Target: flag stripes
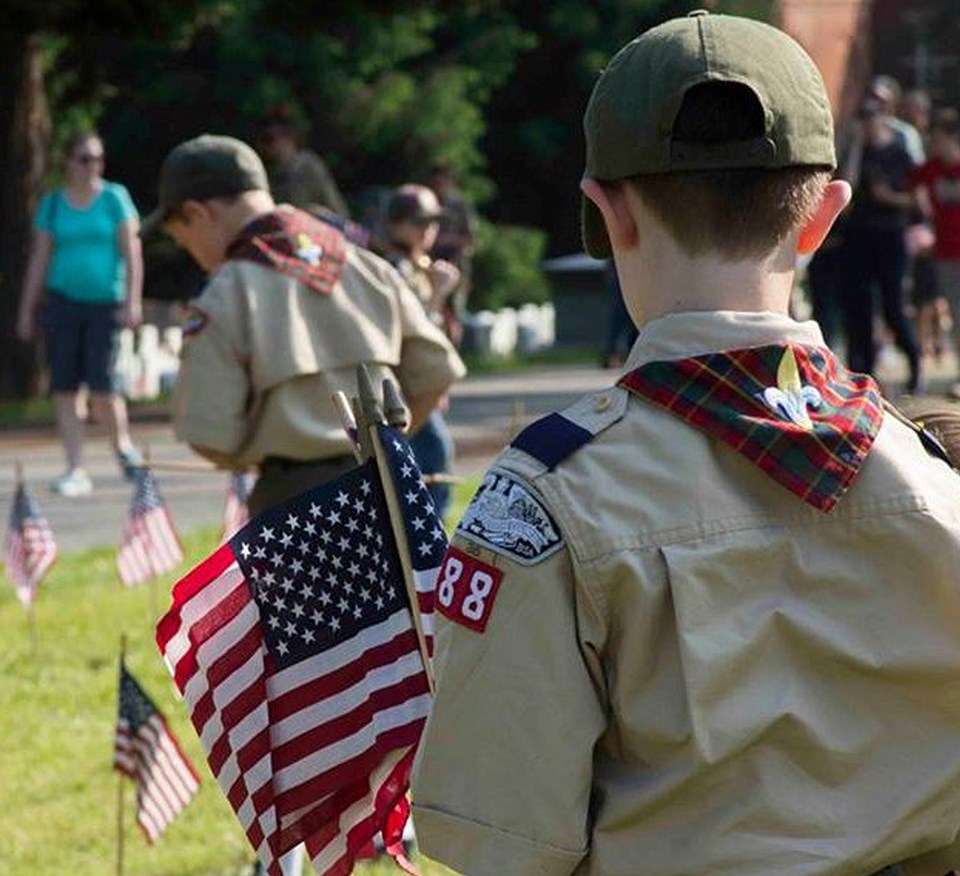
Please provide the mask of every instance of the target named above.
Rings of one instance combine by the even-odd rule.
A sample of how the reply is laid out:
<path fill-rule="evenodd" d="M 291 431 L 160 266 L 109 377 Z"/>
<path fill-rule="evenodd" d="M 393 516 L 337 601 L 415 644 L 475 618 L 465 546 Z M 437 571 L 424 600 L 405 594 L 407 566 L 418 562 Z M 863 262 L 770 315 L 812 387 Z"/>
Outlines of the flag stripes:
<path fill-rule="evenodd" d="M 184 592 L 194 594 L 162 622 L 157 638 L 183 695 L 213 772 L 256 849 L 274 829 L 281 832 L 299 820 L 300 830 L 329 822 L 328 810 L 341 804 L 331 798 L 342 786 L 345 778 L 376 765 L 383 747 L 415 745 L 431 705 L 427 683 L 407 610 L 401 610 L 349 641 L 270 676 L 270 710 L 263 706 L 265 663 L 260 649 L 259 618 L 237 564 L 229 562 L 229 548 L 223 547 L 208 560 L 210 570 L 223 569 L 208 588 L 197 591 L 195 582 L 204 575 L 202 565 L 183 581 Z M 201 638 L 201 619 L 214 615 L 222 625 L 208 638 Z M 364 781 L 359 799 L 369 801 L 377 786 Z M 296 815 L 275 827 L 277 806 Z M 327 807 L 317 807 L 316 800 L 327 800 Z M 188 650 L 192 638 L 196 650 Z"/>
<path fill-rule="evenodd" d="M 249 496 L 255 482 L 255 477 L 252 473 L 244 471 L 232 471 L 229 478 L 227 494 L 224 505 L 221 536 L 220 541 L 224 541 L 231 537 L 243 527 L 249 521 L 249 510 L 248 506 Z"/>

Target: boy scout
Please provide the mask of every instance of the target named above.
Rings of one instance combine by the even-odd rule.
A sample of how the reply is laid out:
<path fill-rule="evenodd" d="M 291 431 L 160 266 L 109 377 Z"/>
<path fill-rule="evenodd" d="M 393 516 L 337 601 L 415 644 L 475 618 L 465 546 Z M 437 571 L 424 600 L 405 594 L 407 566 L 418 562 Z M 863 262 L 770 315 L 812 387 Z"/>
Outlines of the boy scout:
<path fill-rule="evenodd" d="M 872 378 L 847 372 L 823 344 L 817 325 L 792 321 L 786 311 L 797 254 L 814 251 L 851 195 L 846 183 L 829 181 L 834 161 L 831 113 L 818 72 L 800 47 L 778 30 L 750 20 L 697 13 L 646 32 L 616 55 L 597 83 L 586 112 L 585 243 L 591 255 L 614 257 L 628 308 L 641 329 L 619 384 L 527 428 L 489 471 L 459 526 L 438 577 L 437 694 L 412 781 L 418 837 L 424 852 L 471 876 L 590 874 L 618 876 L 869 874 L 953 842 L 960 827 L 960 483 L 933 440 L 885 409 Z M 944 858 L 909 871 L 942 874 L 951 862 Z"/>
<path fill-rule="evenodd" d="M 371 364 L 374 378 L 394 377 L 409 403 L 413 432 L 425 422 L 438 400 L 465 370 L 457 354 L 392 267 L 377 257 L 346 242 L 341 232 L 297 209 L 273 204 L 262 162 L 249 146 L 233 138 L 205 135 L 178 145 L 165 159 L 159 179 L 159 207 L 144 223 L 145 232 L 160 226 L 210 274 L 209 283 L 194 303 L 184 325 L 185 344 L 174 399 L 174 431 L 200 454 L 225 468 L 259 466 L 260 476 L 249 500 L 252 514 L 336 476 L 354 465 L 351 450 L 331 398 L 338 389 L 354 395 L 357 363 Z"/>

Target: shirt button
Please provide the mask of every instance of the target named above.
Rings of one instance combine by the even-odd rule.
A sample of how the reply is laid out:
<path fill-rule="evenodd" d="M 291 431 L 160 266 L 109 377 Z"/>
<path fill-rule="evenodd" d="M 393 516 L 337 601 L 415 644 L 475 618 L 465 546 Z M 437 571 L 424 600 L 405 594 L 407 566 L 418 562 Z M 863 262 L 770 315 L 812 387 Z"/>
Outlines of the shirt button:
<path fill-rule="evenodd" d="M 611 403 L 610 397 L 606 395 L 601 395 L 596 398 L 594 405 L 595 412 L 600 413 L 605 411 L 610 407 Z"/>

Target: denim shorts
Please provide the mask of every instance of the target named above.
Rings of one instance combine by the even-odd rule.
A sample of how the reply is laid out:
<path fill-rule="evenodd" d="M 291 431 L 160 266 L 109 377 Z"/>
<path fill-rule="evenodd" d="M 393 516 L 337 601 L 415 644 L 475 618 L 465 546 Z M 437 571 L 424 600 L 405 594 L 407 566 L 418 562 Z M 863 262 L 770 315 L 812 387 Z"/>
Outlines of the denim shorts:
<path fill-rule="evenodd" d="M 52 393 L 76 392 L 83 383 L 92 393 L 114 393 L 119 390 L 116 369 L 123 305 L 119 302 L 82 302 L 73 300 L 54 292 L 48 291 L 43 314 L 47 359 L 50 370 L 50 389 Z"/>

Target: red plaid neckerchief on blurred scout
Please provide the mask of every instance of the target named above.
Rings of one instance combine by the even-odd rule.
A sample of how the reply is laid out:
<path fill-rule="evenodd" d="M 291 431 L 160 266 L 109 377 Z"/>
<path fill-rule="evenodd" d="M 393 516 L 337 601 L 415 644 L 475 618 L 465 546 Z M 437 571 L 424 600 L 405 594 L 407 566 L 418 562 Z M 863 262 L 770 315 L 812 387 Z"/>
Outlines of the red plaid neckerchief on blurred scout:
<path fill-rule="evenodd" d="M 637 395 L 667 409 L 701 431 L 726 443 L 800 498 L 824 512 L 830 512 L 856 476 L 878 432 L 883 415 L 879 390 L 871 376 L 847 372 L 828 349 L 799 345 L 774 345 L 645 364 L 621 378 L 620 384 Z"/>
<path fill-rule="evenodd" d="M 288 207 L 281 207 L 250 222 L 230 245 L 227 251 L 227 259 L 252 261 L 283 273 L 308 286 L 319 293 L 329 295 L 341 276 L 346 256 L 346 244 L 342 232 L 302 211 Z"/>

